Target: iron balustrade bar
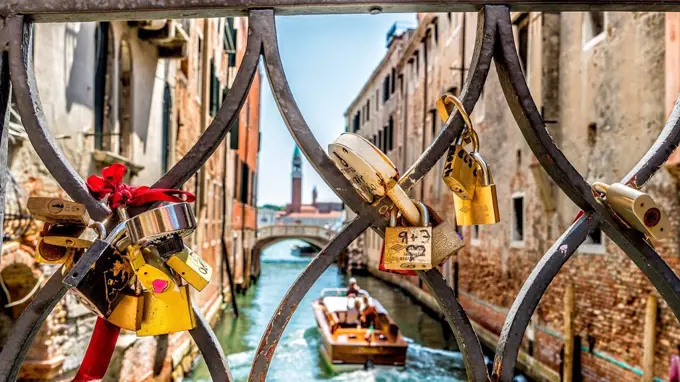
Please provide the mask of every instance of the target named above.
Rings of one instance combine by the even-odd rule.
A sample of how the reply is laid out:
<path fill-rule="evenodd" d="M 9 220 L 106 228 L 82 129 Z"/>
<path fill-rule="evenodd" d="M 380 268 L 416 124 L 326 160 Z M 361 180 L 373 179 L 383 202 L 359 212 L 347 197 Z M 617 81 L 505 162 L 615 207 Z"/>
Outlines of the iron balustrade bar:
<path fill-rule="evenodd" d="M 280 57 L 274 15 L 388 12 L 456 12 L 480 10 L 475 47 L 461 98 L 466 110 L 472 112 L 484 86 L 493 58 L 505 97 L 525 139 L 545 170 L 568 197 L 586 212 L 569 228 L 536 265 L 513 304 L 501 333 L 492 376 L 488 375 L 479 341 L 465 312 L 439 271 L 419 272 L 419 276 L 429 287 L 451 327 L 462 352 L 469 381 L 511 380 L 523 334 L 540 299 L 563 265 L 590 233 L 599 226 L 639 267 L 666 301 L 676 316 L 680 318 L 680 279 L 639 233 L 623 226 L 608 208 L 594 199 L 589 185 L 552 140 L 531 96 L 519 63 L 510 20 L 510 10 L 515 11 L 680 11 L 680 1 L 585 1 L 430 1 L 398 0 L 387 3 L 358 0 L 318 0 L 308 1 L 276 0 L 163 0 L 5 0 L 0 6 L 0 121 L 4 120 L 0 146 L 0 169 L 6 169 L 7 109 L 11 82 L 15 89 L 19 112 L 32 144 L 51 173 L 71 198 L 86 205 L 94 220 L 103 221 L 111 211 L 92 198 L 56 143 L 42 114 L 30 49 L 32 22 L 52 22 L 131 19 L 249 16 L 249 30 L 246 51 L 233 86 L 215 118 L 191 150 L 172 169 L 152 186 L 158 188 L 179 187 L 202 167 L 227 134 L 244 103 L 261 56 L 277 104 L 290 133 L 314 168 L 337 194 L 358 215 L 309 264 L 289 289 L 272 318 L 259 344 L 250 374 L 250 380 L 264 380 L 277 345 L 290 318 L 309 289 L 347 246 L 370 227 L 382 237 L 387 221 L 384 216 L 394 205 L 385 197 L 368 206 L 330 160 L 305 121 L 289 87 Z M 16 323 L 0 356 L 0 382 L 14 380 L 35 333 L 54 307 L 75 282 L 64 283 L 65 278 L 59 270 L 36 296 Z M 641 187 L 666 161 L 680 141 L 680 101 L 657 141 L 622 181 L 636 188 Z M 454 112 L 430 145 L 400 179 L 401 188 L 408 191 L 417 185 L 447 151 L 449 146 L 463 131 L 464 125 L 460 113 Z M 190 333 L 207 362 L 213 381 L 232 380 L 226 358 L 212 330 L 195 308 L 199 323 Z M 82 260 L 94 260 L 96 244 Z M 130 210 L 132 216 L 151 207 Z"/>
<path fill-rule="evenodd" d="M 36 22 L 61 22 L 113 20 L 204 18 L 228 16 L 248 16 L 250 9 L 273 9 L 277 15 L 332 14 L 367 13 L 371 10 L 394 13 L 419 12 L 476 12 L 486 5 L 509 5 L 513 11 L 529 11 L 542 12 L 598 10 L 607 11 L 680 11 L 680 1 L 638 0 L 567 0 L 557 1 L 535 0 L 420 0 L 404 0 L 382 1 L 360 0 L 193 0 L 189 2 L 185 0 L 92 0 L 88 1 L 76 0 L 4 0 L 0 5 L 0 16 L 15 14 L 23 14 Z"/>

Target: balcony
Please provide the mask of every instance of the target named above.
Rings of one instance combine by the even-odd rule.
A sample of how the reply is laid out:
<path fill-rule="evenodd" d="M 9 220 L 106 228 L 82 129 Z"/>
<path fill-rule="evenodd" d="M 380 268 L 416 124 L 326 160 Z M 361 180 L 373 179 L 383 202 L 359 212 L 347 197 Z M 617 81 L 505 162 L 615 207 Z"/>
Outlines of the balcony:
<path fill-rule="evenodd" d="M 189 40 L 189 36 L 181 21 L 175 20 L 146 20 L 140 21 L 130 22 L 130 25 L 138 27 L 138 38 L 149 42 L 157 46 L 160 58 L 169 59 L 181 59 L 187 57 L 187 45 Z"/>

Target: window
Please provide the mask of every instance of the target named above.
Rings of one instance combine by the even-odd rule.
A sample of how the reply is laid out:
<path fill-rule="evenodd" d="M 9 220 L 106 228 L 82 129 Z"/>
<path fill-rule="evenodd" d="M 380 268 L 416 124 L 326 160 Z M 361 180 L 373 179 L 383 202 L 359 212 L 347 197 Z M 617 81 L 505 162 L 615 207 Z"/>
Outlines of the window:
<path fill-rule="evenodd" d="M 438 20 L 435 20 L 434 25 L 434 38 L 435 44 L 438 44 L 439 37 L 439 33 Z"/>
<path fill-rule="evenodd" d="M 211 58 L 210 63 L 210 114 L 213 118 L 216 115 L 220 105 L 220 83 L 216 73 L 215 67 L 214 58 Z"/>
<path fill-rule="evenodd" d="M 373 145 L 377 145 L 377 136 L 375 135 L 374 134 L 371 140 L 373 144 Z"/>
<path fill-rule="evenodd" d="M 395 92 L 396 82 L 396 69 L 393 67 L 391 70 L 391 89 L 390 94 L 392 94 Z"/>
<path fill-rule="evenodd" d="M 528 72 L 528 48 L 529 26 L 529 13 L 524 13 L 518 17 L 514 23 L 516 27 L 517 33 L 517 47 L 521 65 L 525 75 L 525 77 Z"/>
<path fill-rule="evenodd" d="M 201 95 L 202 91 L 202 79 L 201 73 L 203 69 L 203 53 L 202 55 L 203 47 L 203 40 L 199 35 L 197 38 L 197 54 L 195 62 L 196 62 L 195 66 L 194 75 L 194 82 L 196 91 L 195 96 L 200 100 Z"/>
<path fill-rule="evenodd" d="M 392 151 L 394 148 L 394 121 L 392 116 L 391 115 L 388 124 L 388 146 L 387 144 L 388 151 Z"/>
<path fill-rule="evenodd" d="M 415 71 L 416 77 L 419 73 L 420 61 L 420 53 L 417 49 L 414 53 L 415 59 Z"/>
<path fill-rule="evenodd" d="M 603 235 L 601 230 L 599 227 L 592 231 L 594 232 L 589 233 L 586 239 L 583 243 L 578 249 L 582 252 L 600 254 L 605 253 L 605 248 L 603 240 Z"/>
<path fill-rule="evenodd" d="M 513 215 L 511 223 L 512 229 L 512 233 L 511 237 L 513 242 L 523 242 L 524 238 L 524 194 L 516 194 L 511 197 L 512 199 Z"/>
<path fill-rule="evenodd" d="M 366 119 L 367 121 L 370 120 L 370 98 L 366 103 Z"/>
<path fill-rule="evenodd" d="M 582 39 L 583 43 L 586 48 L 594 45 L 603 39 L 604 35 L 603 35 L 605 23 L 604 13 L 592 11 L 591 12 L 587 12 L 583 15 L 582 32 Z"/>
<path fill-rule="evenodd" d="M 239 119 L 238 115 L 235 121 L 234 121 L 232 126 L 230 130 L 230 149 L 238 150 L 239 146 Z"/>
<path fill-rule="evenodd" d="M 378 143 L 377 145 L 380 150 L 384 152 L 384 147 L 383 145 L 384 141 L 383 136 L 383 132 L 384 131 L 380 130 L 378 132 Z"/>
<path fill-rule="evenodd" d="M 389 98 L 390 96 L 390 79 L 389 75 L 384 78 L 382 87 L 383 93 L 382 103 L 384 104 Z"/>
<path fill-rule="evenodd" d="M 431 139 L 433 140 L 436 135 L 437 135 L 438 127 L 438 117 L 437 110 L 435 109 L 431 109 L 429 113 L 430 114 L 431 124 Z"/>
<path fill-rule="evenodd" d="M 380 100 L 379 94 L 379 90 L 376 90 L 375 103 L 375 110 L 378 111 L 379 109 L 379 98 Z"/>
<path fill-rule="evenodd" d="M 249 198 L 249 188 L 250 170 L 246 162 L 241 162 L 241 182 L 240 187 L 240 202 L 247 205 Z"/>
<path fill-rule="evenodd" d="M 353 120 L 353 132 L 358 132 L 356 131 L 360 130 L 360 116 L 358 112 L 354 117 Z"/>
<path fill-rule="evenodd" d="M 587 140 L 588 144 L 592 147 L 593 146 L 597 143 L 597 124 L 593 122 L 588 125 L 587 136 Z"/>
<path fill-rule="evenodd" d="M 478 225 L 474 225 L 472 226 L 471 227 L 471 244 L 475 246 L 479 246 L 481 244 L 480 237 L 480 226 Z"/>
<path fill-rule="evenodd" d="M 133 126 L 133 99 L 134 95 L 132 90 L 133 76 L 133 68 L 130 45 L 126 40 L 122 40 L 120 46 L 119 69 L 120 82 L 118 98 L 119 137 L 119 144 L 118 153 L 122 156 L 132 160 L 132 136 L 134 131 Z"/>

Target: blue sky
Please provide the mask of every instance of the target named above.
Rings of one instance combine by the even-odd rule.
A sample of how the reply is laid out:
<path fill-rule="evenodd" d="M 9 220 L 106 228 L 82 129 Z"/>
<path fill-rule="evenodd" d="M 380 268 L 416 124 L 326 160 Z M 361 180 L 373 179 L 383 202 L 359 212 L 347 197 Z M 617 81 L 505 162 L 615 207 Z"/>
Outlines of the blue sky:
<path fill-rule="evenodd" d="M 289 83 L 299 107 L 318 141 L 324 149 L 345 130 L 344 112 L 358 93 L 386 52 L 386 33 L 395 21 L 404 21 L 416 24 L 415 14 L 385 14 L 372 16 L 365 15 L 317 16 L 285 16 L 276 18 L 281 55 Z M 283 205 L 290 201 L 291 193 L 290 173 L 294 143 L 280 115 L 273 98 L 265 72 L 261 67 L 262 80 L 260 129 L 262 133 L 262 144 L 259 159 L 258 206 L 269 203 Z M 316 185 L 319 192 L 319 201 L 335 201 L 339 200 L 304 158 L 303 163 L 303 203 L 311 203 L 311 189 Z"/>

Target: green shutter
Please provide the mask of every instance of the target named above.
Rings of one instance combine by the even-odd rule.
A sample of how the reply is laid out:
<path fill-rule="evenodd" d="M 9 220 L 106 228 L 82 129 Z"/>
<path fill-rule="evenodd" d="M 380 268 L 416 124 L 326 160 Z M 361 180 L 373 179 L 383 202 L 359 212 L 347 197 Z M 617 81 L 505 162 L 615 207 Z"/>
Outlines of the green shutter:
<path fill-rule="evenodd" d="M 230 131 L 231 133 L 230 144 L 230 148 L 233 149 L 238 149 L 239 147 L 239 118 L 237 117 Z"/>

